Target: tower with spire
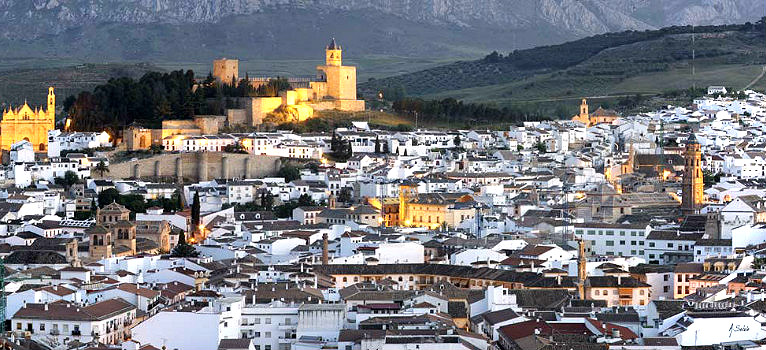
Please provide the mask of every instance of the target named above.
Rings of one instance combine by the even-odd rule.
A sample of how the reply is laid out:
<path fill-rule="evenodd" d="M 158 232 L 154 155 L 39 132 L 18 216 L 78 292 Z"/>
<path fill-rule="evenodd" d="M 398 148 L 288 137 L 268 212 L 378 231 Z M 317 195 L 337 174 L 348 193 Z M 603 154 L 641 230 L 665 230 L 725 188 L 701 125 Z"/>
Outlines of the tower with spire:
<path fill-rule="evenodd" d="M 681 207 L 682 211 L 685 215 L 694 214 L 698 212 L 704 200 L 704 186 L 703 175 L 701 167 L 701 147 L 693 132 L 689 137 L 686 142 L 684 157 L 685 161 L 682 183 L 682 203 Z"/>
<path fill-rule="evenodd" d="M 335 38 L 332 38 L 330 43 L 326 46 L 326 66 L 342 66 L 342 47 L 336 43 Z"/>
<path fill-rule="evenodd" d="M 344 66 L 342 58 L 343 51 L 341 46 L 333 37 L 325 49 L 325 65 L 317 66 L 317 77 L 316 81 L 310 83 L 312 99 L 318 102 L 332 102 L 332 108 L 348 111 L 364 111 L 364 100 L 357 100 L 357 75 L 355 66 Z"/>

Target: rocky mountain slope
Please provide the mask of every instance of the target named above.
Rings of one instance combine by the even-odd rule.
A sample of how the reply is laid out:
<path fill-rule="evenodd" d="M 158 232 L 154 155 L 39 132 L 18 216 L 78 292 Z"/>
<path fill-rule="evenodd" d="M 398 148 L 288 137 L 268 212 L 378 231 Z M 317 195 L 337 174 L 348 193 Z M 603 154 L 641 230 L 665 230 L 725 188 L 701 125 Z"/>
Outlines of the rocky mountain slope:
<path fill-rule="evenodd" d="M 94 57 L 108 59 L 144 59 L 143 55 L 130 53 L 136 50 L 168 58 L 206 59 L 226 48 L 236 54 L 255 58 L 301 56 L 302 42 L 335 35 L 362 54 L 428 55 L 472 56 L 489 49 L 507 50 L 561 42 L 599 33 L 632 29 L 643 30 L 678 24 L 715 24 L 754 21 L 763 15 L 766 5 L 763 0 L 406 0 L 0 0 L 0 39 L 6 50 L 4 56 L 24 54 L 55 56 Z"/>

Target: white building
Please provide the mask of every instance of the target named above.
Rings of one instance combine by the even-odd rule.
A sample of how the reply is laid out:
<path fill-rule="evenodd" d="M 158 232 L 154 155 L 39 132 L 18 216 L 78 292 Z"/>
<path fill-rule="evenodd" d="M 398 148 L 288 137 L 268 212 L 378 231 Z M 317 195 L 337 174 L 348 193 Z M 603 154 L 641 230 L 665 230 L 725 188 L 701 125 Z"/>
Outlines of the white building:
<path fill-rule="evenodd" d="M 104 131 L 100 132 L 63 132 L 59 130 L 48 130 L 48 157 L 59 157 L 62 151 L 75 151 L 105 147 L 111 147 L 109 134 Z"/>
<path fill-rule="evenodd" d="M 62 343 L 65 338 L 77 339 L 84 343 L 95 341 L 107 344 L 119 344 L 131 336 L 129 328 L 136 316 L 136 307 L 121 299 L 110 299 L 86 306 L 65 302 L 26 304 L 15 313 L 11 320 L 12 330 L 20 332 L 30 332 L 33 339 L 39 340 L 49 345 Z"/>

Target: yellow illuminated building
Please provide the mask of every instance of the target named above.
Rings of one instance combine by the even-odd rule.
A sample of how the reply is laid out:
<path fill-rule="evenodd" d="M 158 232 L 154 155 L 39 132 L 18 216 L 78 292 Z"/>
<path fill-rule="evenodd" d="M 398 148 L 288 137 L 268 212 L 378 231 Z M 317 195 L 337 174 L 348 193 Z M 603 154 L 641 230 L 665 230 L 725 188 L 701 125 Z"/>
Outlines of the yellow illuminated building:
<path fill-rule="evenodd" d="M 325 64 L 316 67 L 316 75 L 312 77 L 286 77 L 287 81 L 290 85 L 290 90 L 280 92 L 279 96 L 269 97 L 248 97 L 244 103 L 243 111 L 236 121 L 230 121 L 230 124 L 246 124 L 257 126 L 265 122 L 276 122 L 273 120 L 263 120 L 271 113 L 277 114 L 281 118 L 287 115 L 291 120 L 281 120 L 277 122 L 298 122 L 314 117 L 314 111 L 330 110 L 353 111 L 365 111 L 365 101 L 357 98 L 357 76 L 356 67 L 343 65 L 343 56 L 342 47 L 333 38 L 325 49 Z M 232 59 L 220 59 L 213 62 L 213 75 L 220 82 L 228 83 L 233 79 L 238 79 L 238 60 Z M 249 77 L 249 83 L 254 89 L 269 83 L 274 77 L 263 76 L 261 77 Z"/>
<path fill-rule="evenodd" d="M 572 121 L 578 121 L 582 123 L 587 127 L 603 123 L 611 123 L 615 120 L 619 118 L 619 116 L 615 111 L 611 110 L 604 109 L 600 107 L 592 113 L 589 112 L 589 108 L 586 99 L 582 99 L 580 107 L 580 113 L 572 117 Z"/>
<path fill-rule="evenodd" d="M 474 218 L 476 214 L 476 209 L 475 202 L 470 195 L 459 193 L 417 193 L 417 188 L 414 183 L 406 182 L 400 185 L 399 206 L 399 224 L 404 226 L 413 227 L 424 227 L 435 229 L 442 227 L 455 228 L 465 220 Z"/>
<path fill-rule="evenodd" d="M 4 110 L 2 121 L 0 121 L 0 148 L 4 150 L 9 150 L 14 143 L 23 140 L 29 141 L 33 146 L 35 151 L 42 152 L 47 151 L 48 137 L 48 131 L 55 128 L 55 96 L 53 87 L 49 87 L 47 101 L 47 109 L 38 108 L 32 109 L 26 102 L 21 107 Z"/>

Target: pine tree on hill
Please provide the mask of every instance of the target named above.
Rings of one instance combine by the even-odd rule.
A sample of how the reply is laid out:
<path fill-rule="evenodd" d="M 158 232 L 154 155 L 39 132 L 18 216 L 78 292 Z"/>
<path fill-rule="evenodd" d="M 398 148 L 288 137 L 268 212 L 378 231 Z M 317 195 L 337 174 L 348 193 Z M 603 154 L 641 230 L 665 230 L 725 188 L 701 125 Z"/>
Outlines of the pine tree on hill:
<path fill-rule="evenodd" d="M 185 232 L 181 231 L 178 238 L 178 244 L 176 245 L 171 253 L 171 257 L 197 257 L 199 254 L 194 247 L 187 243 L 185 237 Z"/>

